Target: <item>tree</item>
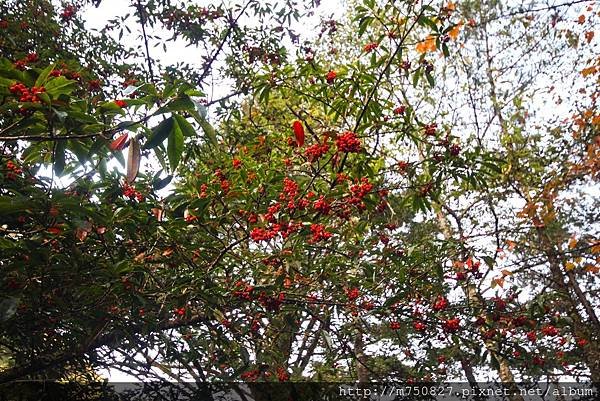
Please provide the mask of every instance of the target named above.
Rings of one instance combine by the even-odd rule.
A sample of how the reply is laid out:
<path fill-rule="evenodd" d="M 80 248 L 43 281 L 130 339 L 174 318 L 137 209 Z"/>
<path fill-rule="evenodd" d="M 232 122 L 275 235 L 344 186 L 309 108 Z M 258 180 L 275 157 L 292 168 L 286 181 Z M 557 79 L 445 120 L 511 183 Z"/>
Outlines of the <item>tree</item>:
<path fill-rule="evenodd" d="M 520 399 L 514 380 L 585 374 L 598 378 L 596 239 L 592 204 L 574 200 L 574 211 L 561 213 L 565 193 L 592 188 L 598 178 L 596 97 L 563 99 L 581 110 L 573 120 L 548 119 L 537 105 L 542 70 L 561 77 L 575 77 L 592 92 L 597 85 L 589 24 L 596 24 L 592 7 L 561 40 L 555 39 L 560 19 L 572 20 L 571 4 L 540 7 L 531 2 L 519 10 L 502 4 L 379 2 L 368 0 L 353 3 L 342 21 L 322 20 L 318 37 L 301 42 L 295 26 L 317 3 L 298 10 L 286 1 L 273 6 L 252 0 L 206 8 L 169 2 L 130 2 L 131 15 L 110 22 L 100 32 L 89 31 L 81 17 L 85 1 L 56 8 L 50 1 L 32 0 L 30 4 L 10 3 L 3 9 L 3 59 L 0 65 L 0 139 L 3 144 L 0 196 L 3 300 L 0 345 L 9 362 L 0 383 L 23 378 L 59 378 L 90 367 L 119 369 L 139 377 L 193 378 L 198 381 L 379 380 L 440 380 L 465 377 L 473 387 L 483 374 L 494 374 Z M 178 40 L 200 51 L 202 63 L 163 65 L 152 53 Z M 131 20 L 139 26 L 139 38 L 130 49 L 117 39 Z M 218 75 L 230 81 L 231 92 L 212 100 L 210 82 Z M 573 76 L 560 69 L 559 52 L 579 64 Z M 557 364 L 549 361 L 555 337 L 564 348 Z M 574 37 L 580 30 L 587 43 L 580 46 Z M 572 139 L 563 134 L 578 126 Z"/>

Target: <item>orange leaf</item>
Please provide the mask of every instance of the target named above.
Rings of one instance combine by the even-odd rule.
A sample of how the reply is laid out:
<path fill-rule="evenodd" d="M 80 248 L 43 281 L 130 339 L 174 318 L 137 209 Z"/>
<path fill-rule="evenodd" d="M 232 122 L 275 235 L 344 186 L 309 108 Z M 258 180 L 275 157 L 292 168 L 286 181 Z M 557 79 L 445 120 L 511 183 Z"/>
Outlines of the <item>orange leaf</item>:
<path fill-rule="evenodd" d="M 569 245 L 568 243 L 569 249 L 574 249 L 577 245 L 577 239 L 575 238 L 571 238 L 569 241 Z"/>
<path fill-rule="evenodd" d="M 579 24 L 583 24 L 584 23 L 586 19 L 585 14 L 584 16 L 583 14 L 579 16 L 577 21 Z"/>
<path fill-rule="evenodd" d="M 596 66 L 593 66 L 585 68 L 581 71 L 581 73 L 583 76 L 584 77 L 588 77 L 586 76 L 594 74 L 597 72 L 597 68 Z"/>
<path fill-rule="evenodd" d="M 456 40 L 460 32 L 462 25 L 462 20 L 461 22 L 452 28 L 448 33 L 448 35 L 451 39 Z"/>
<path fill-rule="evenodd" d="M 584 34 L 584 35 L 587 42 L 589 44 L 592 40 L 594 36 L 594 31 L 589 31 Z"/>
<path fill-rule="evenodd" d="M 109 147 L 112 151 L 116 151 L 124 149 L 127 141 L 128 140 L 128 136 L 127 134 L 123 134 L 116 139 L 112 141 Z"/>
<path fill-rule="evenodd" d="M 587 264 L 585 267 L 586 272 L 594 273 L 598 273 L 600 272 L 600 268 L 599 266 L 595 266 Z"/>
<path fill-rule="evenodd" d="M 418 43 L 415 48 L 417 52 L 422 53 L 432 52 L 436 50 L 437 49 L 436 44 L 435 37 L 431 35 L 429 35 L 425 40 Z"/>
<path fill-rule="evenodd" d="M 301 147 L 304 145 L 305 139 L 305 134 L 303 126 L 301 122 L 297 120 L 293 122 L 293 129 L 296 141 L 298 146 Z"/>

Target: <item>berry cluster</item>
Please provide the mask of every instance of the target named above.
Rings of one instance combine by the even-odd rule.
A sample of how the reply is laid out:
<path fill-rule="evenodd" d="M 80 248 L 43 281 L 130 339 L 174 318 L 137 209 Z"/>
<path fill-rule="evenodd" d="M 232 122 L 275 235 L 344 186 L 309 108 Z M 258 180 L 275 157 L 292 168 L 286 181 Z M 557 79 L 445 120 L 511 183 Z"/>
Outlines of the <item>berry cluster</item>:
<path fill-rule="evenodd" d="M 68 70 L 64 64 L 62 69 L 55 69 L 51 71 L 49 75 L 52 77 L 58 77 L 63 76 L 69 79 L 76 80 L 80 78 L 81 78 L 81 74 L 77 72 Z"/>
<path fill-rule="evenodd" d="M 333 83 L 337 76 L 337 74 L 335 71 L 331 70 L 326 74 L 326 76 L 325 77 L 328 84 L 333 84 Z"/>
<path fill-rule="evenodd" d="M 372 190 L 373 186 L 365 176 L 359 182 L 351 186 L 350 191 L 351 195 L 347 203 L 357 206 L 361 210 L 365 210 L 366 206 L 363 201 L 364 197 L 368 195 Z"/>
<path fill-rule="evenodd" d="M 45 88 L 43 86 L 39 87 L 32 87 L 31 89 L 27 88 L 24 84 L 20 83 L 15 83 L 9 87 L 10 92 L 15 95 L 19 97 L 19 102 L 24 102 L 39 103 L 40 101 L 38 94 L 45 92 Z"/>
<path fill-rule="evenodd" d="M 342 134 L 338 134 L 336 141 L 336 145 L 339 151 L 343 152 L 352 153 L 357 153 L 361 151 L 361 144 L 355 133 L 350 131 L 347 131 Z"/>
<path fill-rule="evenodd" d="M 439 296 L 436 300 L 433 305 L 433 310 L 436 311 L 441 311 L 447 308 L 448 304 L 448 302 L 445 297 Z"/>
<path fill-rule="evenodd" d="M 450 333 L 457 332 L 460 327 L 460 319 L 458 318 L 453 318 L 446 320 L 443 324 L 443 328 L 445 332 Z"/>
<path fill-rule="evenodd" d="M 330 146 L 326 143 L 321 144 L 317 143 L 307 147 L 304 153 L 310 162 L 312 162 L 316 161 L 329 151 Z"/>
<path fill-rule="evenodd" d="M 322 240 L 326 240 L 332 237 L 332 235 L 330 232 L 326 231 L 324 225 L 316 223 L 310 226 L 310 230 L 312 235 L 311 239 L 307 242 L 311 243 L 316 243 L 322 241 Z"/>
<path fill-rule="evenodd" d="M 9 170 L 6 175 L 7 180 L 15 180 L 17 176 L 21 174 L 23 170 L 16 165 L 10 160 L 8 160 L 6 164 L 7 171 L 8 170 Z"/>
<path fill-rule="evenodd" d="M 378 43 L 377 42 L 373 42 L 365 45 L 363 49 L 364 51 L 364 52 L 368 53 L 374 50 L 378 47 Z"/>
<path fill-rule="evenodd" d="M 27 54 L 23 59 L 17 60 L 14 64 L 15 68 L 20 70 L 24 70 L 29 63 L 33 63 L 38 61 L 39 60 L 39 56 L 34 52 Z"/>
<path fill-rule="evenodd" d="M 72 18 L 76 11 L 76 8 L 72 5 L 67 5 L 60 14 L 62 21 L 68 21 Z"/>
<path fill-rule="evenodd" d="M 267 311 L 276 313 L 280 311 L 281 305 L 285 299 L 285 295 L 282 291 L 276 296 L 269 296 L 264 291 L 259 294 L 258 299 L 259 302 Z"/>
<path fill-rule="evenodd" d="M 541 330 L 542 333 L 547 336 L 557 336 L 559 333 L 559 331 L 555 326 L 551 325 L 545 325 Z"/>
<path fill-rule="evenodd" d="M 437 125 L 436 123 L 432 123 L 425 126 L 424 129 L 425 134 L 431 136 L 435 136 L 437 133 Z"/>
<path fill-rule="evenodd" d="M 320 196 L 313 204 L 313 208 L 320 213 L 324 215 L 328 215 L 331 210 L 331 205 L 324 196 Z"/>
<path fill-rule="evenodd" d="M 263 228 L 257 227 L 250 232 L 251 239 L 255 241 L 255 242 L 264 241 L 268 241 L 276 237 L 278 233 L 279 232 L 277 232 L 273 230 L 267 230 Z"/>
<path fill-rule="evenodd" d="M 240 280 L 235 283 L 236 290 L 232 292 L 232 295 L 242 300 L 244 300 L 248 301 L 252 300 L 252 293 L 255 287 L 245 282 Z"/>
<path fill-rule="evenodd" d="M 127 197 L 131 199 L 137 199 L 138 202 L 142 202 L 144 198 L 142 194 L 133 187 L 126 183 L 124 183 L 122 187 L 123 195 L 123 196 Z"/>
<path fill-rule="evenodd" d="M 396 115 L 400 115 L 404 114 L 405 110 L 406 110 L 406 106 L 402 105 L 401 105 L 397 107 L 393 110 L 393 113 Z"/>

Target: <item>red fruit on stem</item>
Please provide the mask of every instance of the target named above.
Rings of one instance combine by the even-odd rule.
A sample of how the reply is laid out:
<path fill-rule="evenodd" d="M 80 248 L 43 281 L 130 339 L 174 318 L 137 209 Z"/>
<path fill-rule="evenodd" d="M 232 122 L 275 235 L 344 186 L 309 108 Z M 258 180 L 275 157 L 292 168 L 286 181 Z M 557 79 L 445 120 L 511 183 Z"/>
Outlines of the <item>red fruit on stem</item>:
<path fill-rule="evenodd" d="M 295 137 L 298 147 L 302 147 L 304 145 L 305 139 L 305 134 L 303 126 L 301 122 L 297 120 L 293 122 L 293 129 Z"/>
<path fill-rule="evenodd" d="M 124 149 L 128 139 L 128 134 L 122 134 L 122 135 L 117 138 L 117 139 L 113 140 L 109 146 L 109 148 L 113 151 L 123 150 Z"/>

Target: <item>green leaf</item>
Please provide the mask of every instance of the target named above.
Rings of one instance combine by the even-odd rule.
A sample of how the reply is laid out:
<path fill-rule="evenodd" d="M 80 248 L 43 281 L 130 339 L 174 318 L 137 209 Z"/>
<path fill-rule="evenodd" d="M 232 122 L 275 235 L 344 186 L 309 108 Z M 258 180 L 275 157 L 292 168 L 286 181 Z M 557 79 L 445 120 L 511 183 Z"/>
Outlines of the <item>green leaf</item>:
<path fill-rule="evenodd" d="M 210 123 L 204 119 L 200 119 L 199 123 L 201 127 L 212 144 L 216 146 L 218 143 L 215 130 L 214 129 Z"/>
<path fill-rule="evenodd" d="M 173 117 L 181 130 L 184 136 L 188 137 L 192 137 L 196 136 L 196 131 L 193 127 L 185 118 L 180 115 L 174 114 Z"/>
<path fill-rule="evenodd" d="M 4 196 L 0 198 L 0 214 L 4 215 L 16 213 L 24 211 L 32 207 L 31 202 L 24 198 L 20 197 L 18 198 L 10 196 Z"/>
<path fill-rule="evenodd" d="M 51 64 L 43 70 L 37 78 L 35 82 L 34 86 L 39 87 L 43 85 L 46 81 L 49 75 L 54 69 L 54 64 Z"/>
<path fill-rule="evenodd" d="M 162 179 L 155 179 L 152 184 L 154 190 L 159 190 L 167 186 L 171 181 L 173 177 L 173 175 L 168 175 L 168 176 Z"/>
<path fill-rule="evenodd" d="M 144 144 L 143 149 L 151 149 L 156 147 L 162 144 L 163 142 L 169 135 L 173 129 L 174 125 L 174 121 L 173 117 L 169 117 L 152 129 L 152 134 L 148 141 Z"/>
<path fill-rule="evenodd" d="M 183 133 L 178 123 L 174 120 L 173 128 L 168 138 L 167 154 L 169 161 L 171 171 L 175 171 L 179 163 L 183 151 L 184 139 Z"/>
<path fill-rule="evenodd" d="M 65 159 L 66 141 L 62 140 L 57 140 L 54 151 L 54 171 L 57 176 L 61 176 L 64 170 L 65 164 Z"/>
<path fill-rule="evenodd" d="M 54 97 L 57 97 L 62 94 L 69 95 L 76 87 L 76 81 L 69 80 L 62 76 L 49 80 L 45 86 L 46 92 Z"/>
<path fill-rule="evenodd" d="M 433 87 L 435 86 L 435 82 L 433 76 L 428 72 L 426 72 L 426 78 L 430 86 Z"/>

